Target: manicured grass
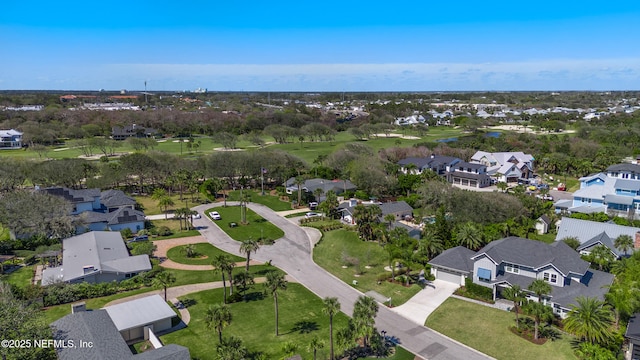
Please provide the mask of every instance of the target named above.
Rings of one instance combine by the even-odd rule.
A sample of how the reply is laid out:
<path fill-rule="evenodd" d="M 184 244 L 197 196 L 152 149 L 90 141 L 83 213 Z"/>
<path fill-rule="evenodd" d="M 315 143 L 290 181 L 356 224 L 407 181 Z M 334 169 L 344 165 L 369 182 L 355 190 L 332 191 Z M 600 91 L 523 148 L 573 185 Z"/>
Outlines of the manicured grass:
<path fill-rule="evenodd" d="M 158 200 L 152 199 L 151 195 L 147 195 L 143 196 L 140 195 L 132 197 L 143 207 L 145 215 L 155 215 L 164 214 L 165 212 L 161 210 L 158 204 Z M 174 205 L 168 207 L 169 212 L 178 208 L 182 208 L 186 206 L 192 207 L 193 206 L 202 203 L 202 200 L 199 193 L 195 199 L 196 201 L 192 201 L 192 197 L 190 193 L 184 193 L 182 201 L 178 192 L 173 192 L 170 196 L 174 203 Z"/>
<path fill-rule="evenodd" d="M 230 206 L 226 207 L 218 207 L 209 209 L 205 212 L 208 217 L 210 211 L 217 211 L 221 216 L 222 220 L 212 220 L 233 239 L 240 241 L 251 238 L 255 240 L 261 239 L 270 240 L 276 240 L 284 236 L 284 232 L 280 229 L 263 218 L 248 208 L 246 210 L 246 216 L 248 224 L 244 225 L 241 222 L 240 206 Z M 233 222 L 238 225 L 232 228 L 228 225 Z"/>
<path fill-rule="evenodd" d="M 285 218 L 291 218 L 304 216 L 308 211 L 301 211 L 303 212 L 299 212 L 291 214 L 285 216 Z"/>
<path fill-rule="evenodd" d="M 515 325 L 515 317 L 513 313 L 471 303 L 466 301 L 453 298 L 449 298 L 429 316 L 426 322 L 426 326 L 497 359 L 518 359 L 522 360 L 553 359 L 576 359 L 570 344 L 572 337 L 563 334 L 560 340 L 548 341 L 542 345 L 536 345 L 512 333 L 508 327 Z"/>
<path fill-rule="evenodd" d="M 355 232 L 346 230 L 336 230 L 324 233 L 322 241 L 314 249 L 314 261 L 319 265 L 348 284 L 353 284 L 354 279 L 359 283 L 354 287 L 363 292 L 373 290 L 386 296 L 391 297 L 393 306 L 401 305 L 421 290 L 421 286 L 415 285 L 408 287 L 384 281 L 378 284 L 377 277 L 380 273 L 385 273 L 384 267 L 388 264 L 386 253 L 382 247 L 373 242 L 365 242 L 359 239 Z M 352 265 L 349 258 L 358 260 L 359 265 Z M 358 272 L 362 272 L 360 276 L 355 276 Z M 367 270 L 366 266 L 372 267 Z"/>
<path fill-rule="evenodd" d="M 222 254 L 229 254 L 219 249 L 208 243 L 192 244 L 195 247 L 196 257 L 189 258 L 185 256 L 184 250 L 187 245 L 178 246 L 170 249 L 167 253 L 168 258 L 178 263 L 198 265 L 209 265 L 215 256 Z M 245 259 L 231 254 L 232 261 L 237 262 L 245 260 Z"/>
<path fill-rule="evenodd" d="M 328 317 L 322 314 L 322 300 L 299 284 L 289 283 L 287 290 L 279 292 L 279 336 L 275 337 L 275 319 L 273 297 L 262 295 L 263 286 L 259 284 L 249 291 L 257 296 L 257 300 L 230 304 L 233 319 L 230 326 L 223 330 L 223 337 L 236 336 L 242 338 L 243 342 L 250 352 L 263 352 L 267 359 L 281 359 L 285 356 L 281 349 L 284 343 L 290 341 L 300 346 L 298 351 L 304 359 L 311 359 L 313 355 L 306 351 L 311 339 L 316 336 L 324 341 L 327 346 L 318 352 L 318 359 L 324 359 L 328 357 L 329 326 Z M 194 303 L 189 309 L 192 319 L 187 328 L 162 336 L 161 340 L 166 344 L 174 343 L 188 347 L 192 357 L 203 360 L 215 358 L 215 347 L 218 343 L 217 332 L 207 329 L 204 319 L 206 309 L 211 305 L 222 302 L 222 289 L 215 289 L 188 295 L 179 299 L 185 304 Z M 341 313 L 334 317 L 334 331 L 347 325 L 347 317 Z"/>
<path fill-rule="evenodd" d="M 11 273 L 0 276 L 1 280 L 10 284 L 18 287 L 23 288 L 31 284 L 31 279 L 32 281 L 35 265 L 33 266 L 25 266 Z"/>
<path fill-rule="evenodd" d="M 180 230 L 180 221 L 177 219 L 170 219 L 166 220 L 152 220 L 151 222 L 156 229 L 162 226 L 168 227 L 172 232 L 172 234 L 167 236 L 156 236 L 151 240 L 160 240 L 178 238 L 185 237 L 196 236 L 200 235 L 199 231 L 191 229 L 192 230 L 185 230 L 187 229 Z"/>
<path fill-rule="evenodd" d="M 280 200 L 278 196 L 269 195 L 267 190 L 265 190 L 265 195 L 261 195 L 261 190 L 260 189 L 256 190 L 243 190 L 244 193 L 248 193 L 250 197 L 250 202 L 252 202 L 264 205 L 275 211 L 284 211 L 292 209 L 290 202 Z M 235 190 L 228 193 L 227 201 L 240 201 L 240 190 Z"/>
<path fill-rule="evenodd" d="M 414 354 L 399 346 L 396 346 L 395 350 L 396 350 L 395 354 L 392 356 L 385 359 L 389 360 L 412 360 L 416 359 Z M 364 359 L 367 360 L 378 360 L 381 358 L 372 357 L 368 357 Z"/>

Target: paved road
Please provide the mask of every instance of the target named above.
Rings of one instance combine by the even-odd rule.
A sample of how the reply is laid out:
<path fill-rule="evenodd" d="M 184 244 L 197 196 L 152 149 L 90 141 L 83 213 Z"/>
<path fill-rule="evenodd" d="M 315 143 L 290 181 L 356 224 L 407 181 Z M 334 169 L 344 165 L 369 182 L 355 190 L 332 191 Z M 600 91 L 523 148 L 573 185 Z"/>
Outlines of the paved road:
<path fill-rule="evenodd" d="M 285 271 L 293 278 L 320 297 L 337 297 L 341 304 L 341 310 L 347 314 L 351 314 L 353 310 L 353 305 L 359 296 L 363 294 L 330 274 L 313 262 L 312 257 L 312 247 L 311 243 L 317 241 L 315 233 L 306 231 L 292 222 L 280 216 L 265 206 L 251 202 L 248 207 L 261 216 L 279 227 L 285 232 L 285 236 L 277 241 L 274 245 L 261 247 L 253 258 L 259 261 L 268 261 Z M 402 346 L 426 359 L 441 360 L 462 359 L 466 360 L 489 359 L 487 356 L 452 340 L 425 327 L 414 323 L 381 305 L 375 322 L 379 331 L 385 330 L 390 335 L 398 338 Z M 194 220 L 194 226 L 198 227 L 203 235 L 214 245 L 233 254 L 238 254 L 239 243 L 231 239 L 218 227 L 203 215 L 203 218 Z M 203 214 L 205 210 L 214 206 L 222 206 L 222 204 L 208 204 L 192 208 Z"/>

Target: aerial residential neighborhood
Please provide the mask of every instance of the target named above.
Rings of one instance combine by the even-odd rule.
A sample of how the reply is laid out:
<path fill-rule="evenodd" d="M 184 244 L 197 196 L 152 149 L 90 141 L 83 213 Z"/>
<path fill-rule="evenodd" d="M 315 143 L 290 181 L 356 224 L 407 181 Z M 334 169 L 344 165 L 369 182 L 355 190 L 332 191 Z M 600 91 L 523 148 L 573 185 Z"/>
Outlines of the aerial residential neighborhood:
<path fill-rule="evenodd" d="M 633 128 L 634 111 L 610 112 L 588 120 L 559 100 L 590 108 L 632 109 L 640 104 L 633 94 L 587 94 L 579 105 L 574 93 L 535 93 L 546 102 L 516 106 L 516 100 L 529 102 L 528 94 L 485 93 L 481 95 L 455 94 L 378 94 L 379 100 L 353 93 L 345 101 L 340 94 L 259 94 L 247 105 L 242 94 L 215 94 L 201 91 L 163 94 L 117 95 L 101 92 L 90 94 L 12 95 L 19 104 L 55 101 L 61 122 L 33 126 L 43 110 L 38 106 L 18 109 L 10 104 L 0 110 L 3 146 L 0 155 L 0 295 L 7 310 L 0 323 L 29 319 L 16 327 L 15 335 L 55 340 L 58 346 L 43 348 L 0 348 L 6 358 L 58 359 L 115 358 L 148 359 L 549 359 L 634 358 L 638 352 L 640 297 L 637 286 L 640 240 L 640 223 L 636 214 L 640 200 L 640 167 L 632 130 L 607 138 L 603 129 L 621 123 Z M 129 102 L 132 108 L 91 107 L 101 101 Z M 156 121 L 170 113 L 176 122 Z M 508 94 L 513 105 L 501 104 Z M 109 126 L 94 119 L 110 118 Z"/>

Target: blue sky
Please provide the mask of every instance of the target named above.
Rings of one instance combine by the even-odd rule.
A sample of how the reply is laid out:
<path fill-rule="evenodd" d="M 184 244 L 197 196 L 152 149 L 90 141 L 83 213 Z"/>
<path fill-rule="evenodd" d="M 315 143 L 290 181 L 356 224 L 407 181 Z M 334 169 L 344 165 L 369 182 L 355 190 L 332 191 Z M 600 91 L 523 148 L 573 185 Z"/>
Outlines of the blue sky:
<path fill-rule="evenodd" d="M 0 89 L 143 90 L 145 79 L 149 90 L 192 90 L 200 87 L 215 91 L 461 91 L 484 90 L 636 90 L 640 88 L 640 2 L 613 0 L 602 2 L 538 1 L 519 4 L 513 1 L 395 1 L 391 2 L 337 1 L 310 2 L 300 1 L 181 1 L 81 2 L 73 0 L 65 2 L 40 1 L 3 3 L 0 16 Z"/>

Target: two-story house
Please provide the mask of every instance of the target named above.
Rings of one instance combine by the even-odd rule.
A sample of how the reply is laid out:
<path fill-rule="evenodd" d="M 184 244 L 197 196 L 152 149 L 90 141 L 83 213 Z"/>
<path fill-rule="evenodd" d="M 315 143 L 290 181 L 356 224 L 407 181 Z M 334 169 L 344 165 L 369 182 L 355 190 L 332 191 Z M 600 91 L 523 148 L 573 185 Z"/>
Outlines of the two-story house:
<path fill-rule="evenodd" d="M 441 176 L 446 176 L 447 168 L 451 167 L 462 161 L 461 159 L 455 157 L 433 154 L 428 157 L 423 158 L 415 157 L 411 157 L 400 160 L 397 164 L 400 166 L 400 170 L 405 174 L 409 173 L 418 175 L 422 174 L 424 170 L 430 170 Z"/>
<path fill-rule="evenodd" d="M 640 247 L 640 228 L 636 227 L 624 226 L 613 223 L 604 223 L 565 217 L 560 222 L 555 240 L 556 242 L 570 237 L 576 239 L 581 243 L 576 250 L 581 254 L 586 255 L 590 254 L 594 247 L 602 245 L 608 248 L 617 259 L 630 254 Z M 629 236 L 633 241 L 633 248 L 624 250 L 615 247 L 615 240 L 622 235 Z"/>
<path fill-rule="evenodd" d="M 583 213 L 589 213 L 604 212 L 618 216 L 637 217 L 636 213 L 640 211 L 640 165 L 627 163 L 613 165 L 608 167 L 606 173 L 600 173 L 580 178 L 580 189 L 573 193 L 573 200 L 563 200 L 555 203 L 556 212 Z"/>
<path fill-rule="evenodd" d="M 493 153 L 482 151 L 478 151 L 471 157 L 471 163 L 484 164 L 487 168 L 487 174 L 494 178 L 497 182 L 516 182 L 520 179 L 528 179 L 533 177 L 535 158 L 530 154 L 526 154 L 522 152 L 497 152 Z"/>
<path fill-rule="evenodd" d="M 22 148 L 22 139 L 23 133 L 12 129 L 8 130 L 0 130 L 0 150 L 9 149 L 18 149 Z"/>
<path fill-rule="evenodd" d="M 470 255 L 469 250 L 461 247 L 451 249 L 430 261 L 432 273 L 438 279 L 460 283 L 462 277 L 468 277 L 475 283 L 492 289 L 494 299 L 499 298 L 503 290 L 516 284 L 526 291 L 529 299 L 538 300 L 535 294 L 526 290 L 535 279 L 543 280 L 551 284 L 552 292 L 541 299 L 545 304 L 553 308 L 553 312 L 564 318 L 570 310 L 572 304 L 576 303 L 575 299 L 580 296 L 603 299 L 609 285 L 613 282 L 613 275 L 589 268 L 589 263 L 581 259 L 580 254 L 561 241 L 549 244 L 538 241 L 514 237 L 508 237 L 492 242 L 474 254 L 467 260 L 456 263 L 450 260 L 457 258 L 464 259 Z M 450 276 L 455 272 L 457 277 Z"/>
<path fill-rule="evenodd" d="M 461 161 L 447 168 L 447 180 L 452 184 L 465 187 L 482 188 L 487 187 L 491 185 L 491 178 L 487 173 L 487 168 L 485 164 L 471 163 Z"/>
<path fill-rule="evenodd" d="M 134 233 L 140 230 L 144 229 L 145 215 L 140 211 L 135 209 L 136 201 L 119 190 L 109 190 L 101 192 L 99 189 L 72 189 L 60 187 L 50 187 L 41 190 L 52 195 L 61 197 L 68 201 L 72 204 L 72 210 L 71 215 L 76 215 L 79 223 L 76 227 L 76 233 L 81 233 L 87 231 L 100 231 L 107 230 L 118 231 L 128 228 Z"/>

